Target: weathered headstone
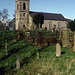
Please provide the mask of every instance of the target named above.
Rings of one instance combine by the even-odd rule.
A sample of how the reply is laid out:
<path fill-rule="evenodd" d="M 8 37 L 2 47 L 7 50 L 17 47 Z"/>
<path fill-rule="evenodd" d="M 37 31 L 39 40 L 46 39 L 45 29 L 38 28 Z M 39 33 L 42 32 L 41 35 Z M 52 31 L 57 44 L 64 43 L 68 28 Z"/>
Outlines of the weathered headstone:
<path fill-rule="evenodd" d="M 73 51 L 75 51 L 75 33 L 74 36 L 74 42 Z"/>
<path fill-rule="evenodd" d="M 18 39 L 20 39 L 20 34 L 22 33 L 18 32 Z"/>
<path fill-rule="evenodd" d="M 37 59 L 39 59 L 39 52 L 37 52 Z"/>
<path fill-rule="evenodd" d="M 61 47 L 59 43 L 57 43 L 56 46 L 56 56 L 59 57 L 61 56 Z"/>
<path fill-rule="evenodd" d="M 60 37 L 59 38 L 61 39 L 62 45 L 63 47 L 67 47 L 71 45 L 69 41 L 69 36 L 68 38 L 69 32 L 70 30 L 66 28 L 64 30 L 63 28 L 60 32 Z"/>
<path fill-rule="evenodd" d="M 19 56 L 16 56 L 16 69 L 20 69 L 20 61 Z"/>
<path fill-rule="evenodd" d="M 28 32 L 25 32 L 25 39 L 28 41 L 32 41 L 31 35 L 30 31 L 26 31 Z"/>
<path fill-rule="evenodd" d="M 30 32 L 26 32 L 25 34 L 28 38 L 30 36 Z"/>

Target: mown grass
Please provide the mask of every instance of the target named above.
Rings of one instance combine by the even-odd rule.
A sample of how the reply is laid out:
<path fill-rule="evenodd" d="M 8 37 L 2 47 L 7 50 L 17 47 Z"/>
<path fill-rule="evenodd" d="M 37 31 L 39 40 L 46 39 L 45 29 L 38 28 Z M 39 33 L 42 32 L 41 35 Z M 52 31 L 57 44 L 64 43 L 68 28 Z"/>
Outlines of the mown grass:
<path fill-rule="evenodd" d="M 28 59 L 29 61 L 28 57 L 29 59 L 33 54 L 34 53 L 40 48 L 34 45 L 30 42 L 28 42 L 24 40 L 20 40 L 14 37 L 17 37 L 17 33 L 12 31 L 1 31 L 0 34 L 1 32 L 0 37 L 0 43 L 1 41 L 0 46 L 0 70 L 3 70 L 1 71 L 0 72 L 0 74 L 6 74 L 4 73 L 9 72 L 10 74 L 10 70 L 17 68 L 16 67 L 16 56 L 19 55 L 21 66 L 22 67 L 24 63 L 28 63 Z M 5 40 L 7 40 L 8 47 L 7 45 L 7 47 L 8 55 L 5 55 L 6 50 L 5 49 Z"/>
<path fill-rule="evenodd" d="M 70 51 L 69 48 L 61 48 L 62 53 L 61 57 L 57 58 L 59 57 L 56 57 L 56 45 L 54 45 L 46 47 L 38 47 L 34 45 L 33 44 L 33 43 L 25 41 L 26 40 L 20 40 L 16 38 L 15 38 L 17 34 L 17 32 L 9 31 L 3 32 L 5 31 L 0 31 L 1 35 L 0 33 L 0 43 L 1 41 L 0 46 L 1 44 L 0 51 L 0 75 L 4 75 L 2 74 L 7 75 L 39 75 L 37 74 L 46 75 L 75 75 L 75 52 Z M 5 43 L 4 38 L 2 38 L 5 34 L 5 33 L 9 35 L 10 36 L 6 37 L 8 38 L 7 44 L 8 42 L 8 56 L 5 55 Z M 16 55 L 19 55 L 21 65 L 21 69 L 19 70 L 15 70 L 16 66 Z M 38 58 L 37 60 L 36 53 L 39 52 L 40 56 L 39 60 Z M 14 37 L 10 39 L 10 38 L 7 37 L 10 37 L 11 35 L 11 33 L 13 37 L 14 35 Z"/>
<path fill-rule="evenodd" d="M 24 64 L 22 68 L 18 71 L 17 71 L 14 73 L 12 74 L 17 75 L 35 75 L 39 74 L 44 75 L 75 75 L 75 52 L 70 51 L 68 48 L 63 48 L 61 49 L 62 53 L 61 57 L 57 58 L 59 57 L 56 57 L 56 46 L 54 45 L 52 46 L 46 47 L 39 50 L 40 57 L 37 61 L 36 57 L 37 58 L 35 53 L 29 60 L 30 60 L 30 63 L 26 64 Z"/>

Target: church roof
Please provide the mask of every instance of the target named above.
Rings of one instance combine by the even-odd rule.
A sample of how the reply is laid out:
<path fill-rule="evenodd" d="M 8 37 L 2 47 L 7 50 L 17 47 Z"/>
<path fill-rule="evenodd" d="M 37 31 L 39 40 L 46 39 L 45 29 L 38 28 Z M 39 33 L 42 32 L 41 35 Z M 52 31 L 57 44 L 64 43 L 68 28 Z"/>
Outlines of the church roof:
<path fill-rule="evenodd" d="M 66 20 L 62 14 L 59 14 L 49 13 L 37 12 L 30 11 L 30 14 L 33 19 L 34 15 L 39 14 L 43 14 L 44 15 L 44 19 L 47 20 L 55 20 L 66 21 Z"/>

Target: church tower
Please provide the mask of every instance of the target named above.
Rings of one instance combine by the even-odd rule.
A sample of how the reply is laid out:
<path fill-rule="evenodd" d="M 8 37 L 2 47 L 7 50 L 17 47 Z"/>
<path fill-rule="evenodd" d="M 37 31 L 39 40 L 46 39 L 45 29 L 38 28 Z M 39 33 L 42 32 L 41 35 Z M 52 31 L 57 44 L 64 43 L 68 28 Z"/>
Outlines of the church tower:
<path fill-rule="evenodd" d="M 27 25 L 29 24 L 26 24 L 30 22 L 28 21 L 29 19 L 29 0 L 16 0 L 16 23 L 15 21 L 16 25 L 15 28 L 17 29 L 15 30 L 20 30 L 24 28 L 24 27 L 27 28 L 28 26 Z"/>

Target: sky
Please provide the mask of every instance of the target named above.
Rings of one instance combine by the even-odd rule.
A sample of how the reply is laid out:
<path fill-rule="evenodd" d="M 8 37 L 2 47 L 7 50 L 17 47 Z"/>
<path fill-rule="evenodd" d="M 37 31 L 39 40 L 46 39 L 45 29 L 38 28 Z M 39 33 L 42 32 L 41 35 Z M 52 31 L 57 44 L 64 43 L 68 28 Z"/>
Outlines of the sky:
<path fill-rule="evenodd" d="M 56 13 L 61 14 L 66 17 L 72 19 L 72 20 L 75 19 L 75 0 L 30 0 L 30 11 L 44 12 L 51 13 Z M 0 0 L 0 10 L 5 9 L 3 8 L 8 9 L 9 13 L 10 17 L 9 15 L 9 19 L 12 19 L 13 17 L 14 12 L 15 14 L 15 0 Z"/>

